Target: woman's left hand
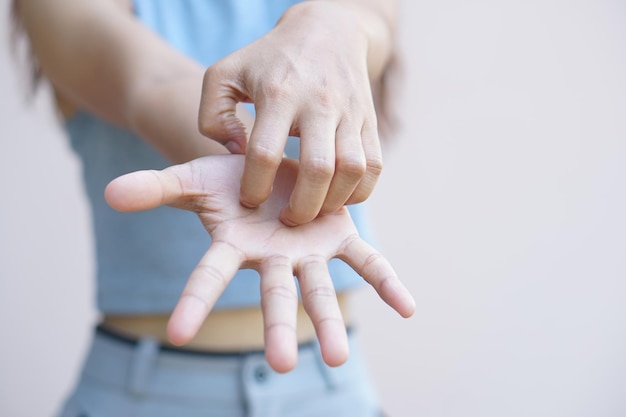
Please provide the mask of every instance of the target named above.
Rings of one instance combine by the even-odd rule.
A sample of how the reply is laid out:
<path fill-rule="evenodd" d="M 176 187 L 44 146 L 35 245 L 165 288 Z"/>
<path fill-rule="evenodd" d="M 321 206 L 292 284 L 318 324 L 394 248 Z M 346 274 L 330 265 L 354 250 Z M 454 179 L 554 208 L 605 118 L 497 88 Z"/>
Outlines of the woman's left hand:
<path fill-rule="evenodd" d="M 191 340 L 238 269 L 251 268 L 260 272 L 266 354 L 269 364 L 278 372 L 287 372 L 295 366 L 297 359 L 296 318 L 298 296 L 293 276 L 297 276 L 304 306 L 315 327 L 325 362 L 332 366 L 341 365 L 348 357 L 347 336 L 327 265 L 331 258 L 341 258 L 374 287 L 383 300 L 404 317 L 412 316 L 416 304 L 386 259 L 360 238 L 346 208 L 319 217 L 304 225 L 289 228 L 279 220 L 279 213 L 289 199 L 298 171 L 298 161 L 286 159 L 279 166 L 269 199 L 256 208 L 246 208 L 239 203 L 240 181 L 244 167 L 244 155 L 224 155 L 206 157 L 159 171 L 137 171 L 112 180 L 105 192 L 106 201 L 114 208 L 121 211 L 139 211 L 167 205 L 196 212 L 212 239 L 210 247 L 191 275 L 169 322 L 168 335 L 172 343 L 180 345 Z"/>

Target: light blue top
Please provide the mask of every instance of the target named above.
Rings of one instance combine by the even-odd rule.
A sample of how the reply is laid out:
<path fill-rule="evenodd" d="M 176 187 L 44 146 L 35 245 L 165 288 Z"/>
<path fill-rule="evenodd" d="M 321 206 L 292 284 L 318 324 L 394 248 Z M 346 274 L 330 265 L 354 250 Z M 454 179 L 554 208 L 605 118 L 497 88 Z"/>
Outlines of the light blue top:
<path fill-rule="evenodd" d="M 110 208 L 104 200 L 103 191 L 109 181 L 122 174 L 143 169 L 163 169 L 171 164 L 137 136 L 110 124 L 86 112 L 80 112 L 66 123 L 72 146 L 82 162 L 85 188 L 91 205 L 96 247 L 97 291 L 97 304 L 100 311 L 110 314 L 168 314 L 173 309 L 189 275 L 210 244 L 210 238 L 195 214 L 167 207 L 136 213 L 119 213 Z M 248 44 L 272 28 L 282 13 L 296 1 L 288 0 L 135 0 L 135 12 L 137 17 L 176 48 L 206 66 L 226 55 Z M 255 270 L 240 270 L 217 303 L 216 309 L 233 308 L 260 305 L 259 276 Z M 362 279 L 341 261 L 334 259 L 329 266 L 337 292 L 362 284 Z M 349 210 L 366 241 L 369 234 L 363 229 L 364 217 L 361 206 L 352 206 Z"/>

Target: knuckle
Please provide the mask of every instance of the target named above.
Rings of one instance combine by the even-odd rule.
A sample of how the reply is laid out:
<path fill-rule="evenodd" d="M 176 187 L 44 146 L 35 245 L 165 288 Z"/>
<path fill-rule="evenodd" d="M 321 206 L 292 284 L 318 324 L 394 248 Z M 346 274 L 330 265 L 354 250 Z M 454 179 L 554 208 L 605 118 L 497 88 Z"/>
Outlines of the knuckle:
<path fill-rule="evenodd" d="M 261 88 L 261 92 L 265 99 L 271 101 L 285 101 L 291 96 L 289 87 L 288 83 L 284 82 L 280 82 L 277 80 L 268 80 L 262 84 Z"/>
<path fill-rule="evenodd" d="M 209 118 L 205 117 L 200 117 L 198 121 L 198 128 L 201 134 L 205 136 L 211 136 L 215 130 L 215 125 L 214 121 Z"/>
<path fill-rule="evenodd" d="M 337 121 L 341 114 L 345 105 L 342 101 L 342 97 L 337 97 L 336 94 L 332 93 L 321 87 L 313 87 L 308 93 L 307 103 L 303 104 L 307 110 L 309 112 L 320 119 L 331 119 Z"/>
<path fill-rule="evenodd" d="M 367 270 L 369 275 L 377 276 L 373 283 L 376 291 L 380 293 L 384 292 L 386 288 L 393 287 L 398 280 L 397 274 L 392 270 L 388 268 L 388 263 L 385 257 L 379 253 L 373 253 L 368 256 L 363 263 L 362 270 Z"/>
<path fill-rule="evenodd" d="M 270 267 L 277 268 L 287 268 L 291 269 L 292 267 L 291 263 L 290 258 L 284 255 L 274 255 L 269 258 L 267 262 Z"/>
<path fill-rule="evenodd" d="M 206 310 L 210 310 L 211 305 L 210 307 L 208 300 L 192 292 L 186 291 L 181 294 L 181 299 L 183 298 L 194 299 L 200 302 L 201 306 L 202 304 Z"/>
<path fill-rule="evenodd" d="M 228 74 L 230 69 L 234 68 L 227 63 L 229 62 L 225 59 L 223 59 L 218 61 L 207 67 L 204 73 L 204 77 L 203 81 L 207 82 L 211 80 L 218 80 L 218 81 L 222 79 L 224 74 Z"/>
<path fill-rule="evenodd" d="M 282 154 L 277 152 L 273 149 L 261 145 L 257 145 L 249 148 L 248 152 L 248 156 L 251 162 L 262 169 L 273 169 L 277 168 L 280 163 L 282 159 Z"/>
<path fill-rule="evenodd" d="M 362 241 L 360 237 L 357 233 L 353 233 L 346 237 L 341 244 L 339 248 L 338 253 L 343 254 L 345 254 L 352 245 L 355 244 L 355 245 Z"/>
<path fill-rule="evenodd" d="M 336 96 L 333 94 L 326 88 L 322 85 L 318 85 L 312 89 L 312 96 L 317 103 L 322 105 L 320 111 L 324 112 L 324 109 L 328 109 L 336 100 Z"/>
<path fill-rule="evenodd" d="M 219 62 L 208 67 L 205 71 L 203 77 L 202 84 L 203 82 L 202 88 L 203 92 L 208 93 L 214 93 L 218 87 L 220 82 L 224 78 L 223 74 L 224 70 L 222 66 Z"/>
<path fill-rule="evenodd" d="M 379 253 L 373 253 L 368 256 L 365 260 L 362 266 L 363 269 L 374 266 L 374 265 L 379 263 L 384 262 L 385 258 Z"/>
<path fill-rule="evenodd" d="M 228 281 L 225 275 L 220 270 L 215 267 L 211 265 L 198 265 L 196 268 L 197 274 L 193 274 L 193 278 L 197 279 L 199 281 L 210 284 L 217 284 L 221 288 L 225 288 Z"/>
<path fill-rule="evenodd" d="M 350 156 L 352 157 L 341 158 L 337 160 L 337 170 L 350 179 L 353 179 L 357 180 L 363 177 L 366 171 L 366 163 L 364 159 L 358 156 Z"/>
<path fill-rule="evenodd" d="M 263 297 L 271 298 L 272 299 L 279 298 L 284 299 L 289 301 L 293 301 L 297 300 L 297 293 L 294 288 L 290 287 L 286 285 L 275 285 L 263 291 Z"/>
<path fill-rule="evenodd" d="M 367 171 L 371 174 L 377 177 L 382 173 L 383 165 L 382 159 L 379 157 L 371 157 L 367 159 Z"/>
<path fill-rule="evenodd" d="M 323 182 L 330 180 L 334 174 L 335 169 L 334 162 L 327 158 L 321 157 L 317 157 L 315 158 L 311 158 L 301 162 L 302 165 L 301 168 L 304 174 L 309 178 L 316 182 L 316 183 Z"/>
<path fill-rule="evenodd" d="M 218 69 L 218 65 L 217 63 L 215 64 L 210 66 L 205 70 L 204 75 L 203 82 L 207 82 L 216 77 L 217 73 L 219 72 Z"/>
<path fill-rule="evenodd" d="M 286 321 L 276 321 L 278 322 L 267 323 L 266 322 L 264 331 L 268 333 L 273 330 L 281 328 L 286 329 L 290 331 L 296 331 L 296 327 L 290 323 Z"/>
<path fill-rule="evenodd" d="M 324 298 L 326 299 L 331 298 L 336 298 L 336 293 L 333 287 L 327 286 L 317 286 L 310 289 L 304 294 L 305 299 L 311 301 L 315 299 Z"/>
<path fill-rule="evenodd" d="M 333 316 L 329 315 L 324 315 L 316 318 L 316 322 L 318 326 L 327 324 L 334 325 L 344 326 L 344 322 L 342 318 L 340 317 Z"/>

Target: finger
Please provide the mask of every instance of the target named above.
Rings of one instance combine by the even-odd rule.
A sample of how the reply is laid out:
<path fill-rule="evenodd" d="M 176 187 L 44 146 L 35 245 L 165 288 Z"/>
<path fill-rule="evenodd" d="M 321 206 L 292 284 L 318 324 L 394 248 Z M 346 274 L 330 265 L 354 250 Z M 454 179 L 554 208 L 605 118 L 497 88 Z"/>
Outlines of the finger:
<path fill-rule="evenodd" d="M 347 334 L 330 275 L 327 268 L 327 260 L 320 258 L 308 258 L 298 268 L 298 276 L 304 307 L 312 321 L 318 337 L 324 362 L 331 366 L 339 366 L 347 360 L 349 351 Z"/>
<path fill-rule="evenodd" d="M 240 102 L 249 101 L 243 87 L 237 82 L 241 78 L 237 71 L 238 66 L 226 64 L 223 60 L 207 68 L 204 76 L 198 118 L 198 128 L 202 134 L 221 143 L 232 153 L 240 154 L 245 152 L 247 138 L 246 127 L 237 116 L 236 106 Z M 227 59 L 234 60 L 237 59 L 232 56 Z"/>
<path fill-rule="evenodd" d="M 298 297 L 291 264 L 288 258 L 281 258 L 269 259 L 262 267 L 260 271 L 261 277 L 261 306 L 263 311 L 266 358 L 271 367 L 278 372 L 287 372 L 295 367 L 297 360 L 298 341 L 296 332 Z"/>
<path fill-rule="evenodd" d="M 293 120 L 293 111 L 277 103 L 265 104 L 257 104 L 257 111 L 255 123 L 250 136 L 250 141 L 247 146 L 245 167 L 241 182 L 241 202 L 244 206 L 252 208 L 258 206 L 269 197 L 276 172 L 283 158 L 283 153 Z"/>
<path fill-rule="evenodd" d="M 344 205 L 359 183 L 364 175 L 366 170 L 366 164 L 365 155 L 361 141 L 360 126 L 358 128 L 352 124 L 345 121 L 337 127 L 335 148 L 336 146 L 335 172 L 323 205 L 321 209 L 321 213 L 329 213 L 337 210 Z"/>
<path fill-rule="evenodd" d="M 167 330 L 168 338 L 174 345 L 181 345 L 187 343 L 193 338 L 220 296 L 239 268 L 242 262 L 242 257 L 236 248 L 229 244 L 213 241 L 209 249 L 191 274 L 179 300 L 170 318 Z"/>
<path fill-rule="evenodd" d="M 290 198 L 288 206 L 284 208 L 280 215 L 281 221 L 287 225 L 293 226 L 306 223 L 314 219 L 318 214 L 326 197 L 335 169 L 335 139 L 336 125 L 334 121 L 322 117 L 316 119 L 304 121 L 300 126 L 301 146 L 299 171 L 294 189 Z"/>
<path fill-rule="evenodd" d="M 107 186 L 104 193 L 106 202 L 114 209 L 125 212 L 130 212 L 155 208 L 159 206 L 172 203 L 186 194 L 185 188 L 182 180 L 184 168 L 177 166 L 160 171 L 150 170 L 138 171 L 121 176 L 111 181 Z"/>
<path fill-rule="evenodd" d="M 394 309 L 402 316 L 406 318 L 412 316 L 416 308 L 414 299 L 406 288 L 399 279 L 393 268 L 387 260 L 378 252 L 359 237 L 355 237 L 346 242 L 341 254 L 337 256 L 349 265 L 370 284 L 373 286 L 382 299 Z"/>
<path fill-rule="evenodd" d="M 365 153 L 366 165 L 366 170 L 364 175 L 356 188 L 345 204 L 352 204 L 364 201 L 370 196 L 377 182 L 383 168 L 382 159 L 382 152 L 376 124 L 366 122 L 361 130 L 362 144 Z"/>

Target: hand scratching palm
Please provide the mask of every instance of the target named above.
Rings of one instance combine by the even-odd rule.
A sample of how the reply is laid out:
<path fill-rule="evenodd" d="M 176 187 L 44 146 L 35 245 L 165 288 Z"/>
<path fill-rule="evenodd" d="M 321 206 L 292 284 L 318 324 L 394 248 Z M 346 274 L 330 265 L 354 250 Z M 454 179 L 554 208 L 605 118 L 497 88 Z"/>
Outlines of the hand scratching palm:
<path fill-rule="evenodd" d="M 348 353 L 346 333 L 327 266 L 329 260 L 335 256 L 346 262 L 377 290 L 380 296 L 405 318 L 414 312 L 414 302 L 387 261 L 361 239 L 345 207 L 334 213 L 321 216 L 308 223 L 294 227 L 285 226 L 279 219 L 280 210 L 287 204 L 297 176 L 298 162 L 285 159 L 278 170 L 270 198 L 257 208 L 246 208 L 239 203 L 240 180 L 244 165 L 244 156 L 235 155 L 206 157 L 159 171 L 140 171 L 117 178 L 110 183 L 105 192 L 106 199 L 113 208 L 123 211 L 139 211 L 167 205 L 196 212 L 212 238 L 211 246 L 193 272 L 170 319 L 167 335 L 174 344 L 183 344 L 191 340 L 221 294 L 239 268 L 253 268 L 261 274 L 262 311 L 264 315 L 266 355 L 271 366 L 278 371 L 289 371 L 297 361 L 297 345 L 295 329 L 298 298 L 293 275 L 297 276 L 304 306 L 316 329 L 324 359 L 330 365 L 339 365 L 345 361 Z"/>

